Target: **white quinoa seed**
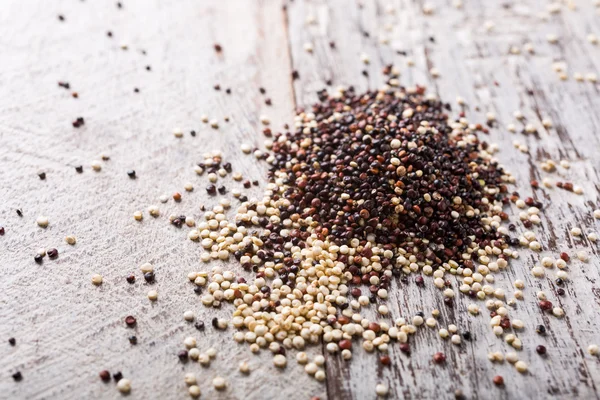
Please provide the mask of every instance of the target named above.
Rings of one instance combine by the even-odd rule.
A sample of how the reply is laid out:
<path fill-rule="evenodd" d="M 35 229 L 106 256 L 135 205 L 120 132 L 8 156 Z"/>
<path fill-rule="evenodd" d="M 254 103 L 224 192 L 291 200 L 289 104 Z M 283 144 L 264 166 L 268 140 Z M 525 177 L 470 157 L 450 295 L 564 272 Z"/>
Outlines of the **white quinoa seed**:
<path fill-rule="evenodd" d="M 196 339 L 192 337 L 187 337 L 186 339 L 185 337 L 184 343 L 185 347 L 189 349 L 196 347 Z"/>
<path fill-rule="evenodd" d="M 210 357 L 206 354 L 204 353 L 202 353 L 198 355 L 198 361 L 201 365 L 208 366 L 209 366 L 211 361 Z"/>
<path fill-rule="evenodd" d="M 39 216 L 36 220 L 37 225 L 43 228 L 45 228 L 48 226 L 49 222 L 48 218 L 44 216 Z"/>
<path fill-rule="evenodd" d="M 377 395 L 380 396 L 387 396 L 389 392 L 389 389 L 387 385 L 382 383 L 378 383 L 380 384 L 377 384 L 375 390 Z"/>
<path fill-rule="evenodd" d="M 191 373 L 186 373 L 184 377 L 184 380 L 187 385 L 193 385 L 197 382 L 195 374 Z"/>
<path fill-rule="evenodd" d="M 281 368 L 285 368 L 287 364 L 287 360 L 286 357 L 280 354 L 278 354 L 273 357 L 273 363 L 276 367 Z"/>
<path fill-rule="evenodd" d="M 322 382 L 326 379 L 326 376 L 325 371 L 320 369 L 320 370 L 317 371 L 314 376 L 317 381 Z"/>
<path fill-rule="evenodd" d="M 323 366 L 325 363 L 325 357 L 322 355 L 316 355 L 314 359 L 314 363 L 318 366 Z"/>
<path fill-rule="evenodd" d="M 158 207 L 154 206 L 149 206 L 148 209 L 148 213 L 153 217 L 157 217 L 160 215 L 160 211 L 159 211 Z"/>
<path fill-rule="evenodd" d="M 518 372 L 523 373 L 527 372 L 528 368 L 527 364 L 525 362 L 521 361 L 517 361 L 514 365 Z"/>
<path fill-rule="evenodd" d="M 140 267 L 140 271 L 145 274 L 145 273 L 154 272 L 154 268 L 153 265 L 147 262 L 145 263 L 143 263 Z"/>
<path fill-rule="evenodd" d="M 156 290 L 150 290 L 147 294 L 148 299 L 152 301 L 156 301 L 158 297 L 158 294 Z"/>
<path fill-rule="evenodd" d="M 512 364 L 516 363 L 518 360 L 518 356 L 516 352 L 508 352 L 505 357 L 506 361 Z"/>
<path fill-rule="evenodd" d="M 309 375 L 313 375 L 317 372 L 318 368 L 317 364 L 313 363 L 307 363 L 305 367 L 305 373 L 306 371 Z"/>
<path fill-rule="evenodd" d="M 195 315 L 193 311 L 189 310 L 187 311 L 185 311 L 183 317 L 184 315 L 184 319 L 189 322 L 193 321 L 195 319 Z"/>
<path fill-rule="evenodd" d="M 211 347 L 206 352 L 207 355 L 212 359 L 214 359 L 215 358 L 217 354 L 217 350 L 215 348 Z"/>
<path fill-rule="evenodd" d="M 101 285 L 103 281 L 103 277 L 102 276 L 98 274 L 93 274 L 91 280 L 94 285 Z"/>
<path fill-rule="evenodd" d="M 427 15 L 431 15 L 434 13 L 435 9 L 432 3 L 424 3 L 422 7 L 423 14 Z"/>
<path fill-rule="evenodd" d="M 531 269 L 531 271 L 533 276 L 537 278 L 540 278 L 544 276 L 545 274 L 545 272 L 543 268 L 539 266 L 536 266 Z"/>
<path fill-rule="evenodd" d="M 188 392 L 191 397 L 196 398 L 200 397 L 201 393 L 200 387 L 196 385 L 192 385 L 188 388 Z"/>
<path fill-rule="evenodd" d="M 246 154 L 250 154 L 252 150 L 252 146 L 248 144 L 242 144 L 241 147 L 242 152 Z"/>
<path fill-rule="evenodd" d="M 193 348 L 188 351 L 188 355 L 190 359 L 194 360 L 198 360 L 198 359 L 200 355 L 200 350 L 196 348 Z"/>
<path fill-rule="evenodd" d="M 556 317 L 560 318 L 564 316 L 565 314 L 564 310 L 562 308 L 558 307 L 554 307 L 552 311 L 553 315 Z"/>
<path fill-rule="evenodd" d="M 244 374 L 249 374 L 250 372 L 250 368 L 248 362 L 244 361 L 241 361 L 239 365 L 239 371 Z"/>
<path fill-rule="evenodd" d="M 223 378 L 218 376 L 214 378 L 212 382 L 215 389 L 219 390 L 223 390 L 226 388 L 227 384 L 226 380 Z"/>
<path fill-rule="evenodd" d="M 131 390 L 131 382 L 129 379 L 123 378 L 117 382 L 117 389 L 122 393 L 129 393 Z"/>
<path fill-rule="evenodd" d="M 581 261 L 586 262 L 589 260 L 589 256 L 586 251 L 582 250 L 578 252 L 577 253 L 577 258 Z"/>

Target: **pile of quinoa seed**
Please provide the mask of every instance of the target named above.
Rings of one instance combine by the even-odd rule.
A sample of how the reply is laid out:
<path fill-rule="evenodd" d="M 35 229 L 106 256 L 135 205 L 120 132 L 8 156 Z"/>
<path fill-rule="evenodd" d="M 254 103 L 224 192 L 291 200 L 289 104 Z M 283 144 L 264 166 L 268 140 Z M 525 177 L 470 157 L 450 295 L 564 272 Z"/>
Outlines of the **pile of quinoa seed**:
<path fill-rule="evenodd" d="M 393 86 L 394 79 L 382 90 L 358 94 L 351 89 L 320 94 L 320 102 L 297 114 L 292 131 L 274 134 L 267 147 L 271 152 L 259 156 L 270 164 L 269 180 L 262 200 L 242 201 L 232 223 L 227 221 L 222 205 L 209 211 L 193 236 L 202 242 L 205 251 L 200 260 L 227 259 L 232 254 L 253 278 L 249 279 L 215 266 L 211 272 L 191 272 L 187 277 L 199 287 L 208 286 L 200 299 L 205 306 L 220 306 L 223 301 L 233 303 L 234 340 L 248 343 L 254 353 L 265 347 L 275 354 L 274 366 L 285 367 L 286 349 L 297 349 L 297 361 L 318 380 L 325 380 L 325 373 L 301 351 L 308 345 L 324 342 L 326 350 L 350 360 L 355 341 L 361 341 L 363 350 L 380 353 L 380 363 L 389 365 L 388 348 L 398 342 L 402 352 L 410 353 L 411 336 L 422 326 L 439 329 L 439 336 L 457 345 L 470 336 L 451 322 L 441 329 L 438 312 L 429 317 L 417 315 L 410 320 L 392 315 L 385 304 L 390 290 L 403 290 L 392 281 L 425 285 L 431 280 L 440 291 L 446 307 L 454 307 L 454 296 L 465 295 L 474 299 L 467 309 L 472 315 L 480 314 L 479 301 L 484 299 L 492 317 L 490 325 L 496 335 L 518 350 L 523 343 L 511 332 L 524 324 L 518 320 L 511 321 L 503 290 L 492 287 L 495 273 L 507 267 L 510 259 L 519 256 L 511 247 L 520 243 L 503 224 L 508 218 L 503 206 L 519 197 L 505 186 L 515 181 L 492 157 L 497 148 L 479 139 L 476 133 L 485 129 L 462 118 L 453 121 L 448 114 L 450 106 L 426 94 L 423 87 L 411 89 Z M 371 321 L 361 316 L 361 309 L 376 305 L 381 321 Z M 510 352 L 515 369 L 525 373 L 528 365 Z M 445 353 L 430 354 L 434 363 L 445 363 Z M 219 329 L 226 329 L 228 321 L 217 319 L 212 324 Z M 556 316 L 562 316 L 562 309 L 554 310 L 549 306 Z"/>

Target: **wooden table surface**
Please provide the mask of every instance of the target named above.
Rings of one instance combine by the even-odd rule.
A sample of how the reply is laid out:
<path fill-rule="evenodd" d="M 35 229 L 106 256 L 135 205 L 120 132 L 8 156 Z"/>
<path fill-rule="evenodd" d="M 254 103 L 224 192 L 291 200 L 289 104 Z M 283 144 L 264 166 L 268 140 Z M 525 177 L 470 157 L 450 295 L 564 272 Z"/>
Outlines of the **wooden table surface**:
<path fill-rule="evenodd" d="M 432 1 L 433 13 L 426 16 L 421 0 L 303 1 L 259 1 L 125 0 L 120 10 L 113 1 L 80 1 L 3 0 L 0 14 L 0 223 L 7 231 L 0 239 L 0 399 L 64 399 L 121 398 L 113 383 L 105 384 L 98 379 L 99 370 L 121 371 L 132 383 L 131 399 L 188 398 L 183 373 L 196 372 L 204 399 L 374 399 L 377 382 L 390 385 L 390 398 L 453 398 L 458 389 L 468 398 L 496 399 L 599 398 L 600 361 L 586 353 L 587 345 L 600 342 L 598 247 L 584 236 L 600 227 L 590 212 L 599 207 L 600 85 L 591 81 L 577 82 L 573 75 L 600 72 L 600 47 L 585 39 L 590 32 L 600 36 L 600 10 L 589 0 L 557 1 L 559 12 L 552 13 L 551 1 L 465 1 L 461 9 L 450 0 Z M 327 382 L 320 383 L 309 377 L 291 356 L 285 371 L 276 370 L 267 351 L 257 355 L 232 340 L 233 328 L 224 333 L 211 328 L 200 334 L 181 317 L 188 308 L 208 323 L 213 316 L 229 317 L 231 305 L 216 311 L 202 307 L 185 275 L 221 264 L 240 273 L 237 263 L 200 263 L 200 246 L 186 238 L 188 228 L 176 229 L 165 218 L 172 213 L 201 217 L 200 206 L 215 204 L 203 192 L 208 179 L 196 175 L 192 168 L 205 152 L 219 149 L 245 177 L 264 180 L 267 166 L 240 152 L 241 141 L 262 147 L 260 115 L 271 117 L 273 130 L 293 121 L 295 107 L 310 106 L 326 83 L 373 90 L 382 84 L 381 67 L 393 63 L 400 68 L 402 85 L 424 85 L 453 105 L 457 115 L 456 96 L 465 98 L 464 110 L 472 121 L 484 122 L 486 113 L 493 112 L 499 120 L 488 136 L 502 149 L 497 158 L 517 177 L 519 194 L 543 201 L 542 225 L 535 228 L 544 250 L 538 255 L 525 250 L 510 268 L 496 275 L 496 285 L 512 296 L 514 279 L 526 281 L 525 297 L 510 314 L 524 321 L 522 358 L 530 365 L 528 374 L 519 374 L 510 363 L 494 364 L 487 360 L 487 352 L 512 350 L 490 331 L 488 315 L 470 316 L 465 309 L 472 300 L 460 296 L 450 310 L 434 285 L 393 287 L 388 302 L 392 319 L 438 308 L 443 322 L 472 332 L 473 340 L 458 347 L 438 339 L 435 330 L 419 329 L 410 357 L 401 353 L 396 345 L 390 346 L 391 367 L 381 367 L 376 356 L 355 350 L 351 363 L 326 353 Z M 572 254 L 584 248 L 590 255 L 590 262 L 571 261 L 565 297 L 556 296 L 556 269 L 547 271 L 545 279 L 533 279 L 529 269 L 544 255 Z M 196 363 L 181 364 L 176 357 L 185 336 L 197 336 L 201 351 L 213 345 L 220 353 L 208 369 Z M 547 177 L 581 185 L 583 196 L 555 188 L 533 190 L 528 181 Z M 149 287 L 139 276 L 139 265 L 145 262 L 155 264 L 159 299 L 153 304 L 145 297 Z M 539 311 L 535 297 L 540 289 L 567 314 L 560 320 Z M 548 174 L 539 167 L 546 158 L 570 160 L 571 168 Z M 37 265 L 32 258 L 39 247 L 60 249 L 60 258 Z M 513 122 L 521 132 L 523 125 L 512 116 L 520 109 L 537 134 L 510 133 L 506 127 Z M 133 333 L 122 323 L 126 315 L 136 315 L 139 345 L 131 346 L 126 338 Z M 210 382 L 215 375 L 228 378 L 228 390 L 216 393 Z M 431 354 L 442 350 L 449 356 L 445 367 L 431 365 Z M 182 202 L 159 203 L 160 194 L 184 193 Z M 111 156 L 98 173 L 91 170 L 90 164 L 104 154 Z M 253 373 L 243 377 L 236 367 L 241 360 L 249 361 Z M 220 120 L 218 131 L 201 122 L 202 114 Z M 564 61 L 568 80 L 562 81 L 552 65 Z M 149 205 L 158 205 L 163 215 L 154 220 L 145 213 Z M 95 288 L 89 280 L 94 272 L 105 276 L 103 285 Z M 34 222 L 39 215 L 47 215 L 51 224 L 44 230 Z M 78 99 L 56 85 L 59 80 L 69 82 Z M 537 356 L 534 348 L 541 343 L 549 349 L 546 357 Z M 139 277 L 135 285 L 125 284 L 124 277 L 133 272 Z M 494 375 L 504 375 L 505 388 L 493 386 Z M 86 125 L 76 130 L 70 122 L 81 115 Z M 546 337 L 534 333 L 538 323 L 549 328 Z M 515 140 L 529 147 L 525 154 L 512 147 Z M 184 129 L 184 139 L 173 138 L 173 127 Z M 585 235 L 578 238 L 570 234 L 571 227 L 580 227 Z M 68 234 L 78 237 L 75 247 L 63 242 Z M 141 223 L 132 218 L 136 209 L 147 215 Z M 183 184 L 190 181 L 197 189 L 185 194 Z M 550 117 L 554 127 L 544 129 L 541 119 Z M 19 369 L 24 377 L 15 383 L 10 375 Z M 129 180 L 126 170 L 135 169 L 139 178 Z M 318 347 L 307 350 L 311 356 L 324 352 Z M 217 42 L 224 48 L 219 56 L 212 47 Z M 43 182 L 36 174 L 41 168 L 48 176 Z M 314 53 L 305 52 L 305 42 L 313 44 Z M 15 347 L 7 345 L 9 336 L 18 339 Z M 85 171 L 78 175 L 73 167 L 81 164 Z M 559 39 L 553 45 L 546 37 L 553 34 Z M 368 65 L 360 61 L 363 53 L 371 59 Z M 260 196 L 263 185 L 248 194 Z M 530 41 L 534 54 L 523 48 Z M 440 70 L 437 80 L 430 69 Z M 292 82 L 292 70 L 300 77 Z"/>

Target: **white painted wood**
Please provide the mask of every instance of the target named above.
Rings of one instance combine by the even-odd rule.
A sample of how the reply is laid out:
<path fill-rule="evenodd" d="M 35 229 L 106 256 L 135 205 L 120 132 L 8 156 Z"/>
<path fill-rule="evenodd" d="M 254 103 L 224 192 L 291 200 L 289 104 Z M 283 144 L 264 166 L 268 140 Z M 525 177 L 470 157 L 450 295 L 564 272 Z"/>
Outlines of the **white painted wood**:
<path fill-rule="evenodd" d="M 455 100 L 458 95 L 466 100 L 465 112 L 471 121 L 484 123 L 486 112 L 496 113 L 499 122 L 489 135 L 489 141 L 498 143 L 501 149 L 498 158 L 518 179 L 517 191 L 524 197 L 533 195 L 544 203 L 543 229 L 534 229 L 543 240 L 544 251 L 538 256 L 526 251 L 505 273 L 497 274 L 497 286 L 504 288 L 512 297 L 512 281 L 519 279 L 526 281 L 525 301 L 520 301 L 510 316 L 523 320 L 527 327 L 516 335 L 525 343 L 518 355 L 530 365 L 530 373 L 520 375 L 509 363 L 493 364 L 487 360 L 487 352 L 514 350 L 492 334 L 486 315 L 470 316 L 465 308 L 473 301 L 460 295 L 452 311 L 444 305 L 442 295 L 431 285 L 419 290 L 413 283 L 393 287 L 388 303 L 392 318 L 404 317 L 410 320 L 418 310 L 430 314 L 435 307 L 441 311 L 440 325 L 456 324 L 461 330 L 469 330 L 476 339 L 459 347 L 440 341 L 436 330 L 421 330 L 411 341 L 412 355 L 408 357 L 400 352 L 397 345 L 391 347 L 392 368 L 378 366 L 377 356 L 356 351 L 350 363 L 328 355 L 328 393 L 330 398 L 375 398 L 375 385 L 380 382 L 388 383 L 392 398 L 452 398 L 458 389 L 468 398 L 529 398 L 566 397 L 597 398 L 599 362 L 586 353 L 587 345 L 598 342 L 598 247 L 584 239 L 570 237 L 569 226 L 580 226 L 584 232 L 596 231 L 599 224 L 590 217 L 591 210 L 598 207 L 598 137 L 595 133 L 600 125 L 597 113 L 591 111 L 599 107 L 598 86 L 590 82 L 578 83 L 571 77 L 575 71 L 596 73 L 600 50 L 586 41 L 586 34 L 598 31 L 598 11 L 588 2 L 579 2 L 577 11 L 570 11 L 563 5 L 561 13 L 542 21 L 536 14 L 546 11 L 546 3 L 533 1 L 511 2 L 488 2 L 465 1 L 462 10 L 451 7 L 449 2 L 432 2 L 435 12 L 430 16 L 423 15 L 423 1 L 363 2 L 331 1 L 295 2 L 289 7 L 293 64 L 302 78 L 294 85 L 301 106 L 316 101 L 315 89 L 324 87 L 328 78 L 334 85 L 352 85 L 360 90 L 375 89 L 383 83 L 380 71 L 389 63 L 401 68 L 403 85 L 423 85 L 451 104 L 456 116 L 460 110 Z M 558 297 L 553 282 L 557 270 L 548 271 L 546 280 L 534 280 L 528 270 L 545 255 L 558 256 L 559 251 L 568 251 L 574 259 L 576 251 L 585 248 L 592 257 L 589 263 L 573 261 L 569 267 L 570 281 L 566 286 L 567 296 Z M 581 197 L 556 188 L 533 191 L 528 181 L 544 177 L 577 183 L 586 193 Z M 568 316 L 561 320 L 541 314 L 535 301 L 536 290 L 544 290 L 552 301 L 566 310 Z M 519 108 L 538 129 L 537 135 L 510 134 L 505 125 L 514 122 L 520 131 L 524 126 L 513 118 L 513 112 Z M 548 158 L 571 160 L 572 168 L 552 174 L 543 173 L 538 164 Z M 566 60 L 570 79 L 564 83 L 552 69 L 552 61 Z M 534 44 L 535 54 L 509 55 L 510 45 L 522 47 L 528 40 Z M 449 359 L 444 367 L 434 365 L 430 359 L 436 351 L 444 351 Z M 528 145 L 531 151 L 524 155 L 512 147 L 514 139 Z M 535 334 L 535 325 L 542 323 L 550 330 L 546 338 Z M 539 343 L 548 347 L 548 356 L 542 359 L 534 350 Z M 495 387 L 491 379 L 501 374 L 507 384 L 501 389 Z M 546 42 L 547 33 L 556 33 L 560 38 L 558 46 Z M 540 122 L 545 116 L 553 120 L 554 128 L 545 130 Z M 315 53 L 310 55 L 301 48 L 304 42 L 314 43 Z M 315 15 L 319 23 L 306 27 L 305 21 L 306 15 Z M 370 65 L 361 65 L 361 54 L 369 55 Z M 496 28 L 488 33 L 483 25 L 490 20 Z M 442 76 L 435 80 L 429 71 L 436 67 Z M 379 37 L 389 38 L 389 45 L 380 44 Z M 327 44 L 335 40 L 336 50 L 331 50 Z M 407 65 L 408 58 L 414 61 L 414 68 Z M 398 50 L 407 52 L 407 56 L 397 55 Z M 367 318 L 378 319 L 374 311 Z M 368 71 L 368 78 L 362 75 L 362 70 Z"/>
<path fill-rule="evenodd" d="M 0 239 L 0 349 L 0 398 L 121 398 L 113 383 L 103 384 L 96 376 L 101 369 L 120 370 L 133 382 L 132 398 L 187 398 L 184 372 L 196 372 L 204 398 L 235 399 L 289 398 L 372 399 L 378 382 L 388 382 L 393 398 L 450 398 L 459 389 L 469 398 L 598 398 L 600 363 L 584 351 L 590 343 L 600 344 L 597 246 L 570 236 L 569 227 L 580 226 L 585 233 L 599 228 L 589 212 L 598 207 L 599 85 L 572 79 L 573 72 L 598 72 L 600 49 L 584 40 L 588 33 L 599 35 L 598 11 L 590 1 L 577 1 L 577 8 L 539 19 L 548 4 L 531 0 L 507 3 L 466 1 L 462 9 L 453 8 L 450 1 L 435 1 L 435 14 L 425 17 L 418 1 L 292 1 L 284 11 L 279 1 L 125 1 L 123 10 L 108 2 L 6 0 L 0 10 L 0 195 L 0 223 L 7 231 Z M 489 133 L 489 141 L 500 144 L 499 160 L 518 178 L 518 192 L 524 197 L 532 194 L 544 203 L 541 256 L 588 249 L 590 263 L 571 262 L 566 296 L 558 297 L 552 282 L 557 270 L 547 271 L 547 279 L 533 280 L 528 270 L 540 257 L 523 250 L 521 259 L 497 277 L 497 285 L 512 293 L 511 283 L 517 278 L 527 281 L 526 298 L 510 314 L 526 322 L 520 356 L 530 364 L 530 374 L 519 375 L 510 364 L 490 364 L 487 352 L 511 350 L 488 327 L 489 316 L 471 317 L 465 311 L 471 301 L 459 296 L 452 311 L 443 305 L 441 294 L 429 284 L 421 290 L 412 283 L 393 288 L 388 302 L 392 318 L 440 309 L 443 321 L 471 331 L 476 340 L 457 347 L 439 340 L 435 331 L 420 330 L 412 341 L 410 358 L 391 345 L 392 368 L 379 367 L 377 357 L 355 349 L 351 363 L 327 355 L 327 385 L 309 379 L 291 357 L 284 372 L 273 367 L 270 354 L 254 355 L 231 339 L 233 331 L 215 332 L 209 324 L 216 311 L 202 307 L 186 279 L 187 271 L 211 268 L 199 262 L 200 247 L 186 239 L 187 228 L 176 229 L 165 220 L 172 213 L 201 217 L 199 206 L 215 204 L 205 193 L 206 177 L 197 177 L 191 169 L 207 150 L 218 149 L 249 179 L 265 177 L 265 166 L 240 152 L 239 143 L 263 144 L 259 115 L 269 115 L 274 129 L 292 121 L 294 106 L 309 107 L 326 82 L 375 90 L 382 82 L 380 71 L 389 62 L 401 67 L 403 85 L 424 84 L 451 104 L 457 114 L 456 95 L 466 98 L 468 118 L 484 123 L 486 111 L 496 113 L 499 123 Z M 538 167 L 545 158 L 570 159 L 572 167 L 549 175 L 554 180 L 571 181 L 585 188 L 583 197 L 554 188 L 532 191 L 528 181 L 549 176 Z M 191 362 L 182 367 L 176 356 L 185 336 L 196 335 L 202 351 L 214 345 L 220 352 L 210 369 Z M 541 314 L 536 305 L 535 290 L 543 290 L 568 313 L 562 321 Z M 158 301 L 151 305 L 138 266 L 147 260 L 156 266 Z M 510 134 L 507 129 L 517 108 L 539 129 L 537 135 Z M 37 247 L 59 248 L 59 259 L 39 266 L 32 259 Z M 190 308 L 210 326 L 201 334 L 181 317 Z M 131 347 L 123 318 L 135 314 L 139 344 Z M 552 68 L 552 62 L 562 60 L 568 65 L 569 80 L 562 82 Z M 230 385 L 224 393 L 215 392 L 210 382 L 216 375 L 226 376 Z M 536 54 L 509 55 L 510 46 L 521 46 L 532 41 Z M 183 202 L 160 204 L 159 195 L 181 191 Z M 100 172 L 92 172 L 89 166 L 102 152 L 110 156 Z M 432 366 L 430 359 L 435 350 L 448 354 L 446 366 Z M 248 359 L 253 370 L 249 377 L 240 376 L 236 365 Z M 220 121 L 216 131 L 199 121 L 203 113 Z M 147 215 L 146 207 L 158 204 L 163 215 L 155 220 Z M 515 139 L 530 146 L 529 154 L 521 154 L 511 146 Z M 51 224 L 45 231 L 34 223 L 38 215 L 47 215 Z M 89 280 L 94 272 L 104 275 L 104 284 L 96 289 Z M 497 389 L 490 380 L 497 374 L 505 377 L 506 387 Z M 86 119 L 85 127 L 74 129 L 69 123 L 80 115 Z M 534 353 L 537 343 L 549 348 L 545 360 Z M 543 322 L 550 334 L 540 338 L 533 329 Z M 178 125 L 186 132 L 183 139 L 174 139 L 171 130 Z M 68 80 L 78 99 L 55 83 Z M 540 118 L 551 117 L 555 128 L 543 130 Z M 140 224 L 131 217 L 136 210 L 144 210 L 145 218 Z M 557 46 L 545 41 L 549 32 L 560 36 Z M 9 376 L 20 369 L 24 381 L 15 384 Z M 63 242 L 69 233 L 79 240 L 73 248 Z M 132 272 L 139 280 L 132 287 L 123 281 Z M 196 189 L 184 194 L 183 184 L 190 180 Z M 215 314 L 226 317 L 232 309 L 225 305 Z M 134 182 L 125 173 L 133 167 L 139 176 Z M 427 71 L 434 66 L 442 73 L 437 80 Z M 45 182 L 36 177 L 38 168 L 48 173 Z M 313 43 L 314 54 L 303 51 L 305 42 Z M 221 43 L 224 54 L 215 54 L 213 43 Z M 362 52 L 370 56 L 370 65 L 360 63 Z M 75 174 L 74 165 L 84 164 L 85 173 Z M 487 33 L 484 21 L 493 21 L 495 29 Z M 5 343 L 12 335 L 18 340 L 14 348 Z M 300 78 L 291 84 L 291 70 L 297 70 Z M 389 37 L 389 45 L 379 43 L 379 36 Z M 24 218 L 17 217 L 15 208 L 23 208 Z M 264 104 L 265 96 L 273 100 L 272 108 Z M 311 14 L 317 23 L 305 24 Z M 240 272 L 234 262 L 226 266 Z M 242 186 L 228 180 L 228 187 Z"/>

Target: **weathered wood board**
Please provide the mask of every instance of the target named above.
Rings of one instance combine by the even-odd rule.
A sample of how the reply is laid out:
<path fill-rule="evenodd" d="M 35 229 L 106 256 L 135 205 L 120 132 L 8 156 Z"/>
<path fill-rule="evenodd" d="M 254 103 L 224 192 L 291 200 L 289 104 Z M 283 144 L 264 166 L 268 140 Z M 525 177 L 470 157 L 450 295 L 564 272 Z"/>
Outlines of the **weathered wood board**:
<path fill-rule="evenodd" d="M 585 40 L 589 33 L 600 35 L 600 10 L 590 1 L 574 1 L 575 11 L 562 2 L 559 13 L 549 14 L 547 1 L 466 1 L 460 10 L 449 1 L 434 1 L 433 15 L 425 15 L 422 1 L 289 1 L 191 1 L 125 1 L 121 10 L 112 2 L 77 1 L 5 0 L 0 8 L 0 221 L 7 233 L 0 237 L 0 398 L 22 399 L 121 398 L 112 384 L 102 384 L 97 375 L 101 369 L 119 370 L 134 383 L 130 399 L 188 398 L 183 373 L 196 372 L 205 399 L 289 399 L 374 399 L 376 383 L 387 382 L 392 398 L 452 398 L 458 389 L 468 398 L 599 398 L 600 361 L 586 353 L 587 345 L 600 342 L 600 277 L 597 245 L 569 234 L 576 225 L 586 233 L 600 229 L 590 212 L 598 207 L 600 103 L 600 85 L 573 79 L 574 72 L 599 74 L 600 47 Z M 488 137 L 502 149 L 497 158 L 517 177 L 519 194 L 534 196 L 545 204 L 542 227 L 536 228 L 546 256 L 587 249 L 591 261 L 570 263 L 566 297 L 556 296 L 555 270 L 547 271 L 547 279 L 534 279 L 528 271 L 540 258 L 526 250 L 505 272 L 495 275 L 510 298 L 514 279 L 526 281 L 525 299 L 511 313 L 526 323 L 526 329 L 518 334 L 525 345 L 519 356 L 530 364 L 530 372 L 522 376 L 509 363 L 493 364 L 486 359 L 489 351 L 509 351 L 509 347 L 490 332 L 487 315 L 471 316 L 465 311 L 470 300 L 458 296 L 454 309 L 444 307 L 440 293 L 431 284 L 419 290 L 414 284 L 394 286 L 388 301 L 392 319 L 440 309 L 442 322 L 470 331 L 475 339 L 458 347 L 439 339 L 435 330 L 418 330 L 410 358 L 391 345 L 392 367 L 380 367 L 376 355 L 355 351 L 351 363 L 327 354 L 327 383 L 316 383 L 291 358 L 284 372 L 273 367 L 270 354 L 255 355 L 231 339 L 233 332 L 197 331 L 181 317 L 188 308 L 208 323 L 216 311 L 202 307 L 186 278 L 188 272 L 212 267 L 199 262 L 199 245 L 186 239 L 186 230 L 170 226 L 164 217 L 174 213 L 202 217 L 199 206 L 215 204 L 204 193 L 206 177 L 197 177 L 191 167 L 208 151 L 219 149 L 245 177 L 255 179 L 266 176 L 266 166 L 241 152 L 240 142 L 262 146 L 260 115 L 268 115 L 275 130 L 293 121 L 294 108 L 310 106 L 321 88 L 352 85 L 362 91 L 382 85 L 381 69 L 392 62 L 401 69 L 402 85 L 423 85 L 452 104 L 457 115 L 456 95 L 465 98 L 468 119 L 484 122 L 486 112 L 495 112 L 498 122 Z M 182 366 L 175 355 L 186 336 L 197 336 L 201 349 L 216 346 L 220 353 L 209 369 L 192 362 Z M 158 301 L 152 305 L 146 297 L 149 286 L 140 279 L 132 287 L 123 281 L 145 261 L 156 265 Z M 556 189 L 531 189 L 529 181 L 547 176 L 583 186 L 583 196 Z M 535 300 L 536 290 L 543 290 L 568 314 L 561 320 L 541 314 Z M 518 108 L 538 130 L 536 134 L 508 133 L 508 123 L 524 126 L 512 116 Z M 572 168 L 547 175 L 538 166 L 545 159 L 569 159 Z M 35 264 L 32 257 L 39 247 L 59 248 L 59 260 Z M 132 212 L 158 204 L 163 217 L 135 222 Z M 136 315 L 139 345 L 130 346 L 123 317 Z M 217 375 L 227 377 L 229 385 L 225 392 L 215 392 L 210 382 Z M 445 367 L 431 365 L 431 354 L 442 350 L 449 356 Z M 564 60 L 570 79 L 561 81 L 551 65 Z M 159 203 L 159 195 L 183 192 L 182 202 Z M 241 376 L 236 365 L 246 359 L 254 369 L 249 377 Z M 110 156 L 98 173 L 89 164 L 103 153 Z M 200 122 L 202 114 L 220 120 L 218 131 Z M 521 49 L 530 41 L 536 52 L 511 55 L 511 45 Z M 104 284 L 96 289 L 89 281 L 94 272 L 104 275 Z M 43 230 L 34 223 L 38 215 L 48 215 L 50 226 Z M 79 98 L 58 87 L 56 81 L 68 81 Z M 71 120 L 83 115 L 86 126 L 74 130 Z M 522 153 L 512 147 L 515 140 L 528 145 L 529 153 Z M 546 324 L 549 333 L 543 337 L 535 333 L 536 324 Z M 549 348 L 546 358 L 534 353 L 538 343 Z M 505 388 L 493 386 L 492 376 L 503 375 Z M 73 248 L 63 242 L 70 233 L 79 239 Z M 184 139 L 173 138 L 173 127 L 184 129 Z M 20 369 L 24 381 L 15 383 L 10 375 Z M 554 127 L 545 130 L 540 119 L 551 118 Z M 184 194 L 183 184 L 192 181 L 195 191 Z M 225 317 L 232 309 L 224 305 L 216 314 Z M 558 44 L 548 43 L 547 34 L 557 34 Z M 137 180 L 127 178 L 127 169 L 136 169 Z M 223 54 L 215 54 L 213 43 L 221 43 Z M 42 182 L 35 173 L 45 170 L 48 177 Z M 8 346 L 7 337 L 16 337 L 17 346 Z M 314 52 L 305 52 L 304 43 L 312 43 Z M 369 65 L 361 63 L 361 53 L 369 56 Z M 441 77 L 433 78 L 431 68 L 438 68 Z M 81 164 L 85 173 L 76 174 L 74 167 Z M 322 348 L 311 348 L 311 356 L 322 352 Z M 234 262 L 226 267 L 242 271 Z M 292 82 L 292 70 L 300 77 Z"/>

